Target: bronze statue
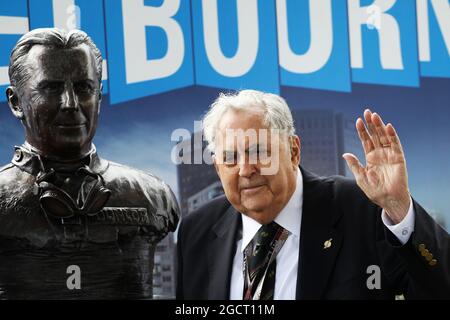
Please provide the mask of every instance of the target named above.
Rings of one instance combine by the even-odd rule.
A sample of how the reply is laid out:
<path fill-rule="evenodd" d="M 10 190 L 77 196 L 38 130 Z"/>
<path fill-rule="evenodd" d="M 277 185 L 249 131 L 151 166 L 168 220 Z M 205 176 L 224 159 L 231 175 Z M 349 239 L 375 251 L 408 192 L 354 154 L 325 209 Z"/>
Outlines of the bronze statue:
<path fill-rule="evenodd" d="M 36 29 L 26 34 L 20 39 L 11 53 L 9 71 L 11 85 L 6 90 L 7 99 L 14 116 L 21 121 L 25 129 L 25 143 L 15 148 L 12 162 L 0 169 L 0 299 L 70 299 L 74 298 L 119 299 L 139 299 L 152 298 L 153 263 L 155 245 L 170 231 L 175 231 L 179 217 L 179 208 L 173 193 L 164 182 L 150 174 L 105 160 L 99 157 L 92 142 L 96 131 L 101 99 L 102 57 L 94 43 L 84 32 L 77 30 L 67 32 L 57 29 Z M 69 282 L 73 265 L 79 272 L 78 287 L 70 287 Z"/>

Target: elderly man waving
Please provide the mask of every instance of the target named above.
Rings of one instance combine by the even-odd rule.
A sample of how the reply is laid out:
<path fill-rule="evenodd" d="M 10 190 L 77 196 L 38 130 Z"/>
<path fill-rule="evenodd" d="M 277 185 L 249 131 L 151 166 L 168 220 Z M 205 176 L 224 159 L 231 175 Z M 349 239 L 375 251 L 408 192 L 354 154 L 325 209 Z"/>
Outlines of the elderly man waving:
<path fill-rule="evenodd" d="M 291 112 L 284 99 L 276 95 L 245 89 L 237 94 L 221 95 L 212 105 L 204 120 L 204 134 L 214 155 L 214 163 L 226 195 L 215 199 L 182 220 L 178 236 L 178 277 L 177 298 L 185 299 L 392 299 L 399 293 L 408 298 L 450 298 L 450 236 L 410 197 L 405 160 L 400 141 L 392 125 L 385 125 L 379 115 L 368 110 L 364 111 L 364 121 L 358 118 L 356 127 L 365 151 L 366 167 L 352 153 L 343 155 L 356 178 L 356 182 L 342 177 L 321 178 L 299 167 L 301 157 L 300 139 L 295 133 Z"/>

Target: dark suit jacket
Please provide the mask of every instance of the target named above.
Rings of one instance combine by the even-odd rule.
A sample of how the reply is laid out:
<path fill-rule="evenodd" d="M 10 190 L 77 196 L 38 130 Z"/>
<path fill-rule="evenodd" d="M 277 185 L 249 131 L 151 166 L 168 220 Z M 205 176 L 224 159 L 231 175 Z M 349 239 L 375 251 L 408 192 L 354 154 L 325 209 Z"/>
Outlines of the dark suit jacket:
<path fill-rule="evenodd" d="M 303 210 L 300 237 L 299 263 L 296 295 L 296 299 L 392 299 L 398 294 L 404 294 L 406 299 L 437 298 L 450 299 L 450 236 L 414 201 L 415 217 L 415 230 L 406 244 L 402 245 L 392 233 L 385 227 L 381 219 L 381 209 L 369 200 L 354 181 L 341 177 L 322 178 L 302 170 L 304 187 Z M 242 223 L 241 216 L 230 204 L 226 198 L 222 196 L 213 200 L 198 210 L 186 216 L 182 221 L 179 229 L 177 246 L 178 266 L 177 299 L 229 299 L 229 295 L 232 264 Z M 379 266 L 381 277 L 381 288 L 369 290 L 366 281 L 375 272 L 366 270 L 371 265 Z M 436 260 L 436 264 L 432 267 L 421 253 L 426 248 Z M 332 237 L 332 245 L 324 250 L 324 242 Z"/>

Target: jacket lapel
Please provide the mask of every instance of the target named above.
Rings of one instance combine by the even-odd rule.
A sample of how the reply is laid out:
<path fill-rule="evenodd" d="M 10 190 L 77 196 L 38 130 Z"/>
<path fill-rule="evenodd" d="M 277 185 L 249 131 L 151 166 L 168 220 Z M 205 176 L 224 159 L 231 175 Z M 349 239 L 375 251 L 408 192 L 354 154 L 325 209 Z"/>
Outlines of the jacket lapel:
<path fill-rule="evenodd" d="M 208 267 L 209 277 L 208 300 L 224 300 L 229 299 L 229 295 L 231 276 L 231 270 L 236 248 L 236 239 L 238 230 L 240 230 L 241 222 L 240 214 L 230 205 L 228 209 L 213 227 L 211 231 L 212 233 L 212 239 L 211 243 L 208 247 Z"/>
<path fill-rule="evenodd" d="M 333 269 L 335 260 L 341 246 L 342 238 L 342 234 L 333 228 L 339 218 L 339 213 L 334 204 L 332 180 L 327 180 L 316 176 L 302 169 L 304 185 L 303 192 L 303 200 L 302 219 L 300 237 L 299 265 L 297 281 L 296 299 L 323 299 L 330 274 Z"/>

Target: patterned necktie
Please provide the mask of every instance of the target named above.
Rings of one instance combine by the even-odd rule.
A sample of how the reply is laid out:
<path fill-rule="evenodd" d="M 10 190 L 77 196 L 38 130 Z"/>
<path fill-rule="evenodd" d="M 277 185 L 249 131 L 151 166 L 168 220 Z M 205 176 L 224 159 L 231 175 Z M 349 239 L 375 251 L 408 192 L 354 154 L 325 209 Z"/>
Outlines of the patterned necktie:
<path fill-rule="evenodd" d="M 281 247 L 289 234 L 290 233 L 275 222 L 268 223 L 270 224 L 262 225 L 252 240 L 245 249 L 244 254 L 244 291 L 243 300 L 273 300 L 275 282 L 276 266 L 276 262 L 275 258 Z"/>

